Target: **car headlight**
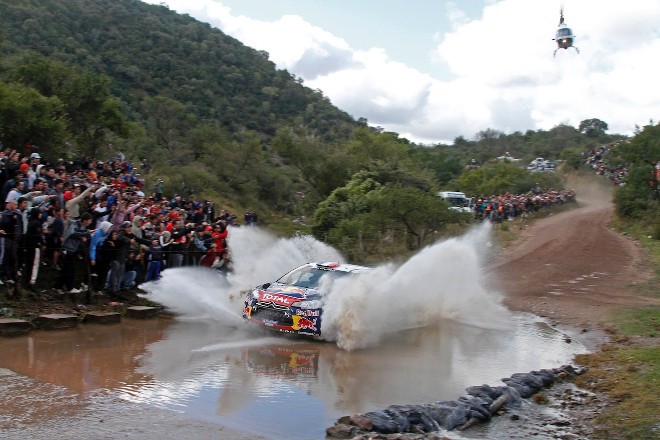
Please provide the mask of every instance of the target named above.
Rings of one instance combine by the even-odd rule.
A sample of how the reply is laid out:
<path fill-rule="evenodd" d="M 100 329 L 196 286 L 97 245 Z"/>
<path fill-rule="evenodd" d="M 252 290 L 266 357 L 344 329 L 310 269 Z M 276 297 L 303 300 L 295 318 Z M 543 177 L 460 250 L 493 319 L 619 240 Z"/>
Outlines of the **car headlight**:
<path fill-rule="evenodd" d="M 259 296 L 255 295 L 256 289 L 252 289 L 247 291 L 246 300 L 248 302 L 250 302 L 258 297 Z"/>
<path fill-rule="evenodd" d="M 301 301 L 293 303 L 292 305 L 303 309 L 317 309 L 322 307 L 322 302 L 319 300 L 307 300 L 305 301 Z"/>

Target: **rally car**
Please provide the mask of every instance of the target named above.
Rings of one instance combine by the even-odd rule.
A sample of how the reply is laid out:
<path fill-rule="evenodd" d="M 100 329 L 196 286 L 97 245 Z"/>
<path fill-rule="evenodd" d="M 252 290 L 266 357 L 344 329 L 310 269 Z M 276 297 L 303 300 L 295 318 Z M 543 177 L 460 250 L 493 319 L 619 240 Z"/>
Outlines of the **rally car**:
<path fill-rule="evenodd" d="M 338 277 L 365 272 L 371 268 L 356 265 L 334 262 L 316 262 L 305 264 L 289 272 L 274 282 L 258 286 L 247 292 L 243 313 L 243 318 L 249 322 L 283 332 L 320 337 L 323 308 L 327 295 L 330 291 L 334 280 Z"/>

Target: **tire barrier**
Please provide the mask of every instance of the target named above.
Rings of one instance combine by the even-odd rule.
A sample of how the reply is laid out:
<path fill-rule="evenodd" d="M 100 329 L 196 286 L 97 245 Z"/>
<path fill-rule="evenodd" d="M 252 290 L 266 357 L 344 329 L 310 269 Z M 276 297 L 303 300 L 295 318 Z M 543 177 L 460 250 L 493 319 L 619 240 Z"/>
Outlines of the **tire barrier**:
<path fill-rule="evenodd" d="M 439 401 L 434 403 L 411 405 L 392 405 L 383 410 L 368 412 L 364 414 L 340 417 L 333 426 L 326 429 L 327 438 L 355 438 L 368 433 L 389 434 L 412 433 L 429 433 L 442 430 L 464 430 L 476 424 L 487 422 L 501 410 L 520 408 L 524 399 L 531 397 L 545 388 L 549 388 L 558 381 L 565 380 L 584 373 L 587 368 L 566 365 L 553 369 L 545 369 L 528 373 L 517 373 L 501 380 L 506 385 L 493 387 L 488 385 L 474 386 L 466 388 L 467 395 L 453 401 Z"/>

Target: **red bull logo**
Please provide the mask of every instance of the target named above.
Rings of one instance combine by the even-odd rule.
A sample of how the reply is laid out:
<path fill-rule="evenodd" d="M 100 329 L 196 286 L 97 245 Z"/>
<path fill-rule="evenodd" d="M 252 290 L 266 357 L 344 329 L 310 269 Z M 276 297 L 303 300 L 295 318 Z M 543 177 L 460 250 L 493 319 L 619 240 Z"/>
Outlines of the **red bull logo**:
<path fill-rule="evenodd" d="M 307 318 L 297 315 L 292 317 L 293 322 L 292 329 L 298 331 L 307 329 L 315 332 L 319 332 L 316 326 L 317 319 L 313 319 L 311 320 Z"/>

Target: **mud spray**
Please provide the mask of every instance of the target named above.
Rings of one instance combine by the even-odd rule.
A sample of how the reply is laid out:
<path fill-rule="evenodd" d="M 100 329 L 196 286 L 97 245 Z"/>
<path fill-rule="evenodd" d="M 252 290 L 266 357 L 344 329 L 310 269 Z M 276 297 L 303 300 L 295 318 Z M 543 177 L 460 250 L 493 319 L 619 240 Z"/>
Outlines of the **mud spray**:
<path fill-rule="evenodd" d="M 503 328 L 509 326 L 509 313 L 501 303 L 501 295 L 490 287 L 482 265 L 487 256 L 491 225 L 483 224 L 461 237 L 449 239 L 425 248 L 401 265 L 384 264 L 359 277 L 338 279 L 324 309 L 321 329 L 324 339 L 335 341 L 340 348 L 351 350 L 375 345 L 386 335 L 407 329 L 432 325 L 446 319 L 484 328 Z M 235 272 L 225 279 L 214 272 L 203 268 L 181 268 L 165 270 L 160 281 L 141 285 L 148 298 L 164 305 L 184 319 L 216 319 L 231 325 L 241 325 L 244 290 L 276 279 L 296 266 L 312 261 L 343 261 L 343 257 L 333 248 L 308 236 L 301 236 L 288 239 L 278 239 L 257 228 L 233 228 L 228 239 L 234 262 Z"/>

